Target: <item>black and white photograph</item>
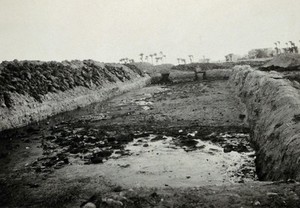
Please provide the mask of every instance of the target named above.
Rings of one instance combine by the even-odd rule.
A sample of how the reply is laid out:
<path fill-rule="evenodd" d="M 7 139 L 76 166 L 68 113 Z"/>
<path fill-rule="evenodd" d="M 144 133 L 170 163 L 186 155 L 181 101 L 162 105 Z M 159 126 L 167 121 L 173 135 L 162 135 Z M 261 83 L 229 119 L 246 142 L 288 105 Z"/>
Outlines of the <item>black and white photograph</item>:
<path fill-rule="evenodd" d="M 295 0 L 0 0 L 0 208 L 261 208 L 300 208 L 300 0 Z"/>

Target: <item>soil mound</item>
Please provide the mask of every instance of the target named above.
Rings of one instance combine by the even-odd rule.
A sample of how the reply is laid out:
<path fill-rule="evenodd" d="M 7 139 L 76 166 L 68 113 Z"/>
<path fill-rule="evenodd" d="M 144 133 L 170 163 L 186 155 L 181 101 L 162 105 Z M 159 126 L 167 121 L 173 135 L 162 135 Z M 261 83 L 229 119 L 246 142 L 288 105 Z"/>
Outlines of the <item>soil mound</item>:
<path fill-rule="evenodd" d="M 280 54 L 272 59 L 272 60 L 262 66 L 262 70 L 276 70 L 280 71 L 291 70 L 299 70 L 300 68 L 300 54 Z"/>
<path fill-rule="evenodd" d="M 300 180 L 300 174 L 299 163 L 300 153 L 299 149 L 300 143 L 299 137 L 300 123 L 300 111 L 299 107 L 300 103 L 300 96 L 298 90 L 292 86 L 292 82 L 283 78 L 281 74 L 277 72 L 268 73 L 252 69 L 248 66 L 235 67 L 229 82 L 232 86 L 236 88 L 237 93 L 246 106 L 248 115 L 248 120 L 252 134 L 251 139 L 257 151 L 256 160 L 257 173 L 261 180 L 286 180 L 293 179 Z"/>
<path fill-rule="evenodd" d="M 102 101 L 132 89 L 138 88 L 147 84 L 150 78 L 141 70 L 137 67 L 111 63 L 104 63 L 91 60 L 78 61 L 78 60 L 58 62 L 52 61 L 48 62 L 34 61 L 21 61 L 15 60 L 10 62 L 5 61 L 0 64 L 0 131 L 7 129 L 23 126 L 30 123 L 39 121 L 53 115 L 88 105 L 92 103 Z"/>
<path fill-rule="evenodd" d="M 172 64 L 165 64 L 157 65 L 153 65 L 149 63 L 142 62 L 138 62 L 136 63 L 126 64 L 127 67 L 131 68 L 133 66 L 138 68 L 144 72 L 150 75 L 154 75 L 160 73 L 165 73 L 170 72 L 170 71 L 173 66 Z"/>
<path fill-rule="evenodd" d="M 260 67 L 265 64 L 268 60 L 264 59 L 260 59 L 262 60 L 243 60 L 236 62 L 229 62 L 211 63 L 193 63 L 181 65 L 177 65 L 172 67 L 173 70 L 189 71 L 193 71 L 197 68 L 200 68 L 204 70 L 221 69 L 231 69 L 235 66 L 240 65 L 248 65 L 252 67 Z"/>
<path fill-rule="evenodd" d="M 48 93 L 55 93 L 61 91 L 65 91 L 80 86 L 88 88 L 95 86 L 102 86 L 106 82 L 114 83 L 119 81 L 123 82 L 131 79 L 132 74 L 138 74 L 143 77 L 143 72 L 136 67 L 128 67 L 118 64 L 105 64 L 91 60 L 77 61 L 79 60 L 58 62 L 53 61 L 49 62 L 33 61 L 18 61 L 16 60 L 11 62 L 5 61 L 0 64 L 0 106 L 5 107 L 11 107 L 13 104 L 10 97 L 12 93 L 16 93 L 33 97 L 37 101 L 42 102 L 42 97 Z"/>

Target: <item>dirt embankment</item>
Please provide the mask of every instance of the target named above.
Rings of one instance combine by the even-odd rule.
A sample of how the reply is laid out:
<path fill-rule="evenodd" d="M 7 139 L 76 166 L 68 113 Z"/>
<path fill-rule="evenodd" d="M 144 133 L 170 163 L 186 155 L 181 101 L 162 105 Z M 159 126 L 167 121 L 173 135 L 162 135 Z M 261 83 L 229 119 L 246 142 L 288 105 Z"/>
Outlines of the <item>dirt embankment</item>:
<path fill-rule="evenodd" d="M 272 72 L 268 73 L 254 70 L 247 66 L 234 67 L 233 74 L 229 83 L 235 88 L 238 94 L 246 105 L 248 113 L 248 119 L 252 133 L 251 137 L 257 149 L 257 159 L 256 163 L 259 177 L 264 180 L 295 179 L 300 180 L 300 171 L 299 167 L 300 157 L 300 142 L 299 138 L 300 134 L 300 97 L 298 89 L 292 86 L 295 84 L 285 78 L 280 74 L 276 72 Z"/>
<path fill-rule="evenodd" d="M 229 62 L 211 63 L 193 63 L 182 65 L 177 65 L 172 67 L 172 69 L 177 70 L 189 71 L 193 71 L 195 68 L 199 67 L 204 70 L 219 69 L 230 69 L 238 65 L 248 65 L 252 67 L 258 67 L 262 66 L 268 62 L 270 60 L 268 59 L 264 59 L 260 60 L 246 60 L 235 62 Z"/>
<path fill-rule="evenodd" d="M 280 54 L 272 59 L 272 60 L 268 62 L 261 67 L 262 70 L 268 71 L 272 70 L 281 71 L 292 71 L 294 70 L 299 71 L 300 67 L 300 54 L 288 53 L 282 53 L 284 54 Z"/>
<path fill-rule="evenodd" d="M 106 64 L 90 60 L 80 61 L 73 61 L 56 62 L 26 61 L 22 61 L 2 62 L 0 66 L 0 131 L 7 129 L 23 126 L 28 124 L 62 112 L 72 110 L 95 102 L 99 102 L 126 91 L 143 86 L 149 82 L 149 76 L 144 74 L 140 69 L 133 65 Z"/>

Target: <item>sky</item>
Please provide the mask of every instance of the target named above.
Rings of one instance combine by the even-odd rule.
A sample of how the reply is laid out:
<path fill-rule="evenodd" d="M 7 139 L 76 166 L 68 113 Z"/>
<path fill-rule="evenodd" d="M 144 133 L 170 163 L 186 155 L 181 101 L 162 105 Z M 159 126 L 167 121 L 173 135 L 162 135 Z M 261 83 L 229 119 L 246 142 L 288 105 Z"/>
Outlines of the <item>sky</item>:
<path fill-rule="evenodd" d="M 21 60 L 41 60 L 48 61 L 53 60 L 92 59 L 105 62 L 117 62 L 122 58 L 128 57 L 139 61 L 139 53 L 147 55 L 162 51 L 166 56 L 165 62 L 176 63 L 178 58 L 184 58 L 188 59 L 188 55 L 194 55 L 195 62 L 204 56 L 213 60 L 223 60 L 226 54 L 233 53 L 242 55 L 247 53 L 250 49 L 257 48 L 274 47 L 274 41 L 281 41 L 281 45 L 290 40 L 294 41 L 296 45 L 300 46 L 300 0 L 184 0 L 0 0 L 0 61 L 16 59 Z"/>

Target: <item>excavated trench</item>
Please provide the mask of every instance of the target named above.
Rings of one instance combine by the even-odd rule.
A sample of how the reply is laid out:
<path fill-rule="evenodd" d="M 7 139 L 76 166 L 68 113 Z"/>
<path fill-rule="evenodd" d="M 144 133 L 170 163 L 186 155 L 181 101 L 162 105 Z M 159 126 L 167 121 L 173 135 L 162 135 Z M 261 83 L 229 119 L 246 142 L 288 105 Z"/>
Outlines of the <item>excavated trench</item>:
<path fill-rule="evenodd" d="M 102 103 L 94 104 L 84 108 L 62 114 L 23 129 L 4 132 L 2 136 L 17 143 L 1 145 L 6 146 L 21 152 L 22 157 L 11 158 L 13 169 L 25 169 L 38 174 L 55 174 L 64 177 L 73 178 L 81 175 L 94 177 L 101 175 L 116 183 L 131 187 L 141 186 L 156 187 L 170 186 L 175 187 L 186 187 L 229 184 L 257 180 L 254 161 L 256 154 L 249 141 L 249 135 L 244 106 L 233 94 L 226 81 L 201 81 L 183 82 L 167 85 L 154 85 L 129 92 Z M 29 156 L 24 158 L 23 154 Z M 20 145 L 17 141 L 22 141 Z"/>
<path fill-rule="evenodd" d="M 291 97 L 299 96 L 297 92 L 277 74 L 269 75 L 244 67 L 237 67 L 232 70 L 226 70 L 221 79 L 209 79 L 216 73 L 208 74 L 208 80 L 187 81 L 158 85 L 152 85 L 125 93 L 103 102 L 94 104 L 55 116 L 40 122 L 18 129 L 8 130 L 1 132 L 0 177 L 0 185 L 12 195 L 3 181 L 12 181 L 19 191 L 31 199 L 32 187 L 38 193 L 43 193 L 52 186 L 46 181 L 53 180 L 58 184 L 62 181 L 74 181 L 66 187 L 71 187 L 80 180 L 86 187 L 87 183 L 90 189 L 96 188 L 87 181 L 99 179 L 128 188 L 149 187 L 199 187 L 215 185 L 219 186 L 246 183 L 261 180 L 297 179 L 299 174 L 288 160 L 294 161 L 298 153 L 295 148 L 289 149 L 292 140 L 286 141 L 286 134 L 294 138 L 284 126 L 283 113 L 283 98 L 275 99 L 280 86 L 286 83 L 286 87 L 281 94 L 285 98 L 285 90 L 292 92 Z M 292 118 L 294 125 L 298 125 L 295 109 L 298 103 L 291 98 L 287 102 L 292 102 L 288 116 Z M 259 96 L 265 96 L 265 102 L 259 102 Z M 277 91 L 271 88 L 265 89 L 269 85 L 275 87 Z M 8 197 L 2 190 L 0 196 Z M 23 180 L 20 184 L 16 185 L 16 180 Z M 222 78 L 230 76 L 229 81 Z M 271 117 L 271 121 L 267 119 L 267 114 Z M 269 104 L 277 107 L 267 107 Z M 274 93 L 267 96 L 270 91 Z M 280 115 L 274 116 L 274 112 Z M 273 139 L 275 133 L 276 140 Z"/>

